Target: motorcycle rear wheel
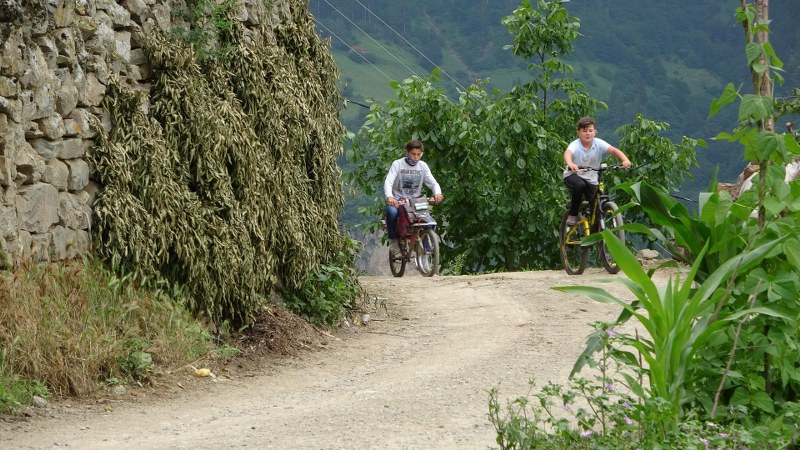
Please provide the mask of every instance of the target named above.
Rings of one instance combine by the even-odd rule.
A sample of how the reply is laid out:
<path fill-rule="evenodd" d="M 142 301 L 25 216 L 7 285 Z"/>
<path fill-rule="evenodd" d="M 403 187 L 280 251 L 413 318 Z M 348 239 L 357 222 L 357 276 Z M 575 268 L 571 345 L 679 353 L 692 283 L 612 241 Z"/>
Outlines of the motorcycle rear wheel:
<path fill-rule="evenodd" d="M 391 272 L 394 277 L 402 277 L 405 270 L 407 259 L 404 255 L 404 253 L 408 254 L 408 239 L 402 239 L 397 240 L 401 250 L 400 252 L 394 252 L 390 247 L 389 252 L 389 263 Z"/>
<path fill-rule="evenodd" d="M 440 255 L 439 254 L 439 238 L 435 231 L 428 229 L 421 229 L 415 244 L 416 262 L 417 269 L 423 276 L 430 277 L 438 273 Z"/>

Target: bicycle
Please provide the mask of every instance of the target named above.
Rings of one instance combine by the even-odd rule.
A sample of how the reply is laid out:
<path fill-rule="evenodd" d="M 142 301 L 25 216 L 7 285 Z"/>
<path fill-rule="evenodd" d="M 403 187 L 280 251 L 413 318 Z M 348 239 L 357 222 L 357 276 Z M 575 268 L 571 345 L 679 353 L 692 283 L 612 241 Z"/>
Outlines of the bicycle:
<path fill-rule="evenodd" d="M 410 262 L 413 256 L 418 270 L 423 276 L 430 277 L 438 273 L 439 263 L 439 237 L 433 228 L 437 223 L 430 214 L 431 205 L 436 202 L 432 199 L 422 197 L 413 199 L 403 199 L 399 207 L 398 222 L 397 226 L 398 236 L 399 253 L 390 249 L 389 254 L 390 269 L 394 277 L 402 277 L 405 271 L 406 264 Z"/>
<path fill-rule="evenodd" d="M 623 166 L 618 164 L 609 166 L 604 163 L 597 169 L 585 167 L 579 167 L 580 170 L 594 170 L 598 172 L 598 186 L 591 202 L 583 201 L 580 208 L 577 223 L 572 226 L 567 226 L 567 218 L 569 214 L 569 204 L 567 207 L 567 211 L 562 218 L 560 226 L 560 252 L 563 266 L 566 272 L 571 275 L 579 275 L 583 273 L 587 265 L 590 246 L 581 244 L 584 239 L 593 233 L 599 233 L 606 229 L 616 229 L 614 232 L 621 242 L 625 242 L 625 235 L 623 230 L 619 229 L 624 223 L 622 215 L 617 213 L 618 207 L 606 193 L 603 176 L 605 171 L 623 168 Z M 614 274 L 618 273 L 620 269 L 607 249 L 602 239 L 595 244 L 597 252 L 603 266 L 609 273 Z"/>

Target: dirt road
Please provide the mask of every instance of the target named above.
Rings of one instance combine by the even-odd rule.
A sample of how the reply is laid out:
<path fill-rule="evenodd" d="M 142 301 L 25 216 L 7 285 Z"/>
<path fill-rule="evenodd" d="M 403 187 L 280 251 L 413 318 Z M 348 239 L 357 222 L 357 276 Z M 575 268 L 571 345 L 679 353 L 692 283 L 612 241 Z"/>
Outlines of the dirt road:
<path fill-rule="evenodd" d="M 185 390 L 177 386 L 139 400 L 60 407 L 47 418 L 35 417 L 24 423 L 0 423 L 0 448 L 171 448 L 380 449 L 483 449 L 494 446 L 495 430 L 487 419 L 488 390 L 499 385 L 501 399 L 512 399 L 528 392 L 528 380 L 565 382 L 592 321 L 613 319 L 619 309 L 584 298 L 574 298 L 550 289 L 554 286 L 578 283 L 596 284 L 598 279 L 619 279 L 623 275 L 611 276 L 592 269 L 580 277 L 570 277 L 559 271 L 528 272 L 464 277 L 363 277 L 362 282 L 374 296 L 387 299 L 371 306 L 369 323 L 344 328 L 324 348 L 278 364 L 255 376 L 220 376 L 190 382 L 187 369 Z M 601 284 L 624 299 L 631 296 L 619 282 Z"/>

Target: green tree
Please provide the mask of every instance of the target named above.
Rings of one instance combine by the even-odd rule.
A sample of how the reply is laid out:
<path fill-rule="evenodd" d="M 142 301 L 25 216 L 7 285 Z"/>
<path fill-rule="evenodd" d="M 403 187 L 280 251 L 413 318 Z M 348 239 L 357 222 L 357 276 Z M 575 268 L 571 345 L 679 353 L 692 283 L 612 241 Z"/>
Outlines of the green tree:
<path fill-rule="evenodd" d="M 561 179 L 563 149 L 574 135 L 577 118 L 594 113 L 606 106 L 588 94 L 583 84 L 573 78 L 573 68 L 561 58 L 570 54 L 579 35 L 579 21 L 563 7 L 564 0 L 549 1 L 539 0 L 535 9 L 527 0 L 502 21 L 513 36 L 513 43 L 505 48 L 528 61 L 531 80 L 506 92 L 487 91 L 485 82 L 476 82 L 460 93 L 457 100 L 451 100 L 436 83 L 442 79 L 436 70 L 427 80 L 417 77 L 391 83 L 397 98 L 372 106 L 364 124 L 355 135 L 347 158 L 360 167 L 349 175 L 351 183 L 376 199 L 371 206 L 361 208 L 361 212 L 372 218 L 371 229 L 378 229 L 377 219 L 383 215 L 382 180 L 391 161 L 401 156 L 403 143 L 415 137 L 426 144 L 426 158 L 448 198 L 439 209 L 441 222 L 448 225 L 443 233 L 446 244 L 442 247 L 444 265 L 460 254 L 466 271 L 483 271 L 554 268 L 559 264 L 556 227 L 561 216 L 566 195 Z M 660 185 L 674 186 L 673 180 L 695 160 L 692 155 L 678 159 L 666 176 L 655 179 Z M 654 148 L 655 152 L 672 154 L 680 150 L 667 141 Z"/>

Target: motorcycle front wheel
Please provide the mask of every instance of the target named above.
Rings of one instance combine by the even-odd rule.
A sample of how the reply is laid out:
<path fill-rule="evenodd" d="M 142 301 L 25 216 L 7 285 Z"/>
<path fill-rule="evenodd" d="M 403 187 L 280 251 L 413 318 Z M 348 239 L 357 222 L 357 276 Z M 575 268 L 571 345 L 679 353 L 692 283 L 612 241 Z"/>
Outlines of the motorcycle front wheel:
<path fill-rule="evenodd" d="M 421 229 L 415 244 L 416 264 L 419 271 L 423 276 L 430 277 L 434 275 L 438 272 L 439 262 L 439 237 L 432 229 Z"/>

